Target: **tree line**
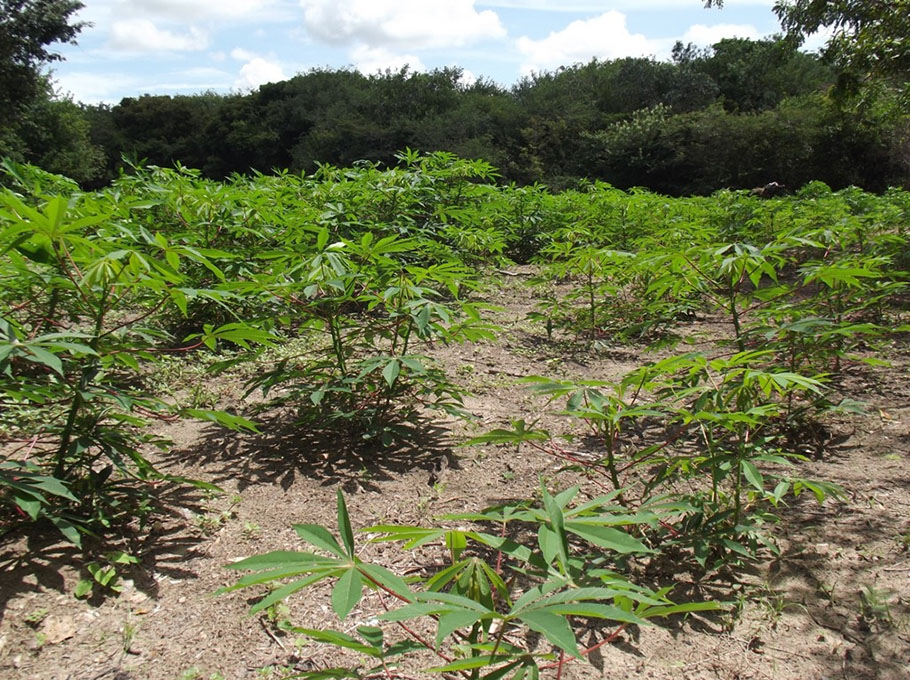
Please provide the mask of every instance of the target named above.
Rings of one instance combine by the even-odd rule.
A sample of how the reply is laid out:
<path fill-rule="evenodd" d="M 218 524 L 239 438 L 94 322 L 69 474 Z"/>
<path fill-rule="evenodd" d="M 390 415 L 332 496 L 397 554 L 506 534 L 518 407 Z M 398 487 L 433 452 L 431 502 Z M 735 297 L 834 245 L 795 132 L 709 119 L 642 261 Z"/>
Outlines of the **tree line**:
<path fill-rule="evenodd" d="M 362 160 L 390 166 L 400 150 L 443 151 L 488 161 L 500 170 L 503 181 L 523 184 L 544 183 L 558 190 L 601 179 L 623 189 L 638 186 L 673 195 L 704 194 L 722 188 L 748 188 L 775 181 L 794 188 L 816 179 L 838 188 L 854 184 L 873 191 L 907 183 L 910 175 L 910 127 L 903 69 L 876 80 L 856 98 L 856 79 L 833 56 L 803 53 L 792 36 L 760 40 L 726 39 L 707 49 L 677 43 L 670 62 L 644 58 L 595 60 L 529 76 L 509 88 L 485 79 L 470 82 L 457 67 L 417 73 L 407 69 L 367 75 L 348 69 L 316 69 L 248 93 L 129 97 L 114 105 L 85 106 L 55 95 L 49 80 L 34 67 L 57 58 L 45 48 L 50 41 L 73 41 L 82 25 L 69 23 L 80 3 L 73 0 L 0 0 L 8 20 L 0 24 L 0 98 L 6 96 L 0 121 L 0 156 L 34 163 L 94 188 L 110 182 L 128 160 L 162 166 L 178 164 L 198 168 L 209 178 L 280 169 L 309 172 L 324 164 L 346 166 Z"/>

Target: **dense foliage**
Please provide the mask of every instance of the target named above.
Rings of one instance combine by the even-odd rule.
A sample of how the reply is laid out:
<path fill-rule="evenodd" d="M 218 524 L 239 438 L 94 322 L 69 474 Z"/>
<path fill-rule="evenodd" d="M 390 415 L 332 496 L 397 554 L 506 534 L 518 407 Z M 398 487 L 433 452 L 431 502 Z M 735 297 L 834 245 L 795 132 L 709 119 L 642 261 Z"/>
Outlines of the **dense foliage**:
<path fill-rule="evenodd" d="M 504 179 L 524 184 L 543 182 L 555 187 L 576 185 L 582 179 L 606 181 L 622 188 L 641 186 L 676 195 L 711 192 L 720 188 L 747 188 L 775 181 L 796 187 L 816 178 L 838 188 L 854 184 L 878 190 L 903 181 L 907 171 L 901 153 L 900 118 L 886 113 L 887 107 L 856 113 L 842 109 L 824 95 L 836 74 L 816 57 L 797 51 L 789 41 L 729 39 L 706 50 L 678 44 L 672 63 L 632 58 L 578 64 L 528 77 L 509 90 L 484 80 L 467 84 L 458 68 L 419 73 L 403 71 L 367 76 L 351 71 L 315 70 L 245 95 L 145 96 L 87 110 L 93 142 L 106 149 L 109 173 L 121 163 L 121 154 L 166 166 L 178 162 L 199 168 L 210 178 L 277 168 L 312 171 L 318 162 L 345 165 L 361 159 L 393 164 L 396 151 L 407 146 L 427 152 L 440 150 L 487 161 L 499 167 Z"/>
<path fill-rule="evenodd" d="M 338 499 L 339 542 L 324 526 L 299 525 L 296 532 L 317 551 L 269 553 L 232 565 L 250 571 L 235 587 L 284 581 L 254 606 L 258 612 L 325 578 L 333 581 L 332 605 L 341 620 L 373 589 L 404 604 L 378 616 L 378 622 L 401 623 L 407 638 L 387 644 L 380 626 L 359 626 L 356 633 L 296 629 L 301 634 L 364 654 L 377 662 L 425 648 L 441 655 L 445 671 L 466 677 L 536 677 L 652 618 L 719 607 L 717 602 L 681 602 L 641 575 L 665 561 L 707 576 L 776 551 L 771 529 L 779 506 L 807 493 L 821 502 L 840 491 L 833 483 L 803 478 L 799 463 L 815 451 L 805 434 L 831 416 L 863 409 L 836 388 L 839 376 L 881 362 L 875 348 L 904 332 L 910 196 L 897 189 L 880 196 L 810 183 L 796 196 L 770 200 L 727 190 L 705 198 L 674 199 L 640 190 L 628 194 L 603 183 L 555 194 L 538 187 L 497 186 L 493 167 L 441 153 L 423 156 L 407 151 L 393 169 L 320 167 L 314 175 L 237 176 L 221 184 L 188 169 L 134 168 L 104 190 L 86 194 L 68 179 L 10 163 L 0 202 L 0 446 L 0 516 L 5 532 L 46 522 L 86 550 L 89 575 L 79 593 L 110 588 L 129 554 L 101 550 L 110 529 L 139 531 L 159 507 L 158 490 L 165 484 L 209 485 L 168 475 L 156 468 L 154 448 L 167 446 L 149 426 L 156 419 L 200 418 L 227 428 L 254 430 L 262 413 L 286 415 L 298 428 L 340 450 L 373 456 L 418 436 L 434 409 L 458 418 L 465 388 L 421 353 L 432 342 L 484 342 L 498 331 L 483 319 L 484 269 L 510 261 L 538 261 L 541 306 L 528 317 L 543 341 L 557 334 L 584 352 L 623 342 L 652 344 L 665 352 L 614 382 L 530 376 L 527 387 L 553 402 L 569 423 L 559 436 L 527 422 L 522 414 L 471 441 L 474 445 L 535 448 L 563 464 L 537 495 L 452 518 L 462 528 L 371 526 L 374 540 L 399 541 L 407 550 L 438 542 L 447 549 L 448 563 L 410 580 L 359 558 L 344 499 Z M 240 384 L 257 399 L 221 411 L 160 388 L 166 357 L 181 357 Z M 697 351 L 682 346 L 684 324 L 707 315 L 720 331 Z M 601 642 L 583 651 L 576 641 L 575 620 L 602 620 L 612 627 Z M 432 643 L 403 624 L 417 618 L 437 631 Z M 509 633 L 524 628 L 543 635 L 543 648 Z M 331 670 L 331 677 L 361 677 L 354 666 Z"/>
<path fill-rule="evenodd" d="M 72 15 L 84 5 L 76 0 L 1 0 L 0 5 L 0 129 L 12 123 L 20 112 L 22 107 L 41 95 L 43 91 L 43 80 L 40 69 L 47 63 L 59 59 L 58 55 L 48 49 L 56 42 L 73 42 L 83 24 L 71 23 Z"/>
<path fill-rule="evenodd" d="M 73 15 L 84 5 L 73 0 L 1 0 L 0 5 L 0 157 L 19 161 L 28 160 L 50 171 L 63 174 L 80 182 L 88 182 L 99 177 L 103 167 L 104 151 L 89 140 L 90 126 L 82 108 L 66 98 L 57 96 L 44 68 L 61 57 L 50 49 L 55 43 L 72 43 L 85 24 L 73 22 Z"/>

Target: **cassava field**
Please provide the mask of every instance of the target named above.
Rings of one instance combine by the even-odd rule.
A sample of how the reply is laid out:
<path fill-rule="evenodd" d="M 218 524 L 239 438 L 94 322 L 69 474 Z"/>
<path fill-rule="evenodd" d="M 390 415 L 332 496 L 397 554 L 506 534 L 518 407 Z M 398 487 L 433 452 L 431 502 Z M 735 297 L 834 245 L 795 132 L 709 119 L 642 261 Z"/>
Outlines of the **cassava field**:
<path fill-rule="evenodd" d="M 211 182 L 186 169 L 134 168 L 101 192 L 83 193 L 67 179 L 7 164 L 0 220 L 0 677 L 63 680 L 371 679 L 522 680 L 574 678 L 881 679 L 910 678 L 910 345 L 908 341 L 910 193 L 894 189 L 880 196 L 811 183 L 791 196 L 765 200 L 741 191 L 678 199 L 595 184 L 562 193 L 496 184 L 494 170 L 483 163 L 405 152 L 396 169 L 321 167 L 314 176 L 283 174 Z"/>

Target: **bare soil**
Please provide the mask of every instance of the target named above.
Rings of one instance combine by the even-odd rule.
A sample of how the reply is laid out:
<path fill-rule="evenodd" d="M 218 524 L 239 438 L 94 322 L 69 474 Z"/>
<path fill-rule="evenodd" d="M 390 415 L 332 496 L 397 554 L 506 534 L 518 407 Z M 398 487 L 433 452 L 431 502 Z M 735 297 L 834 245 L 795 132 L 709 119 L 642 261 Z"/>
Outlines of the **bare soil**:
<path fill-rule="evenodd" d="M 162 487 L 160 496 L 167 510 L 150 528 L 125 533 L 118 545 L 138 556 L 120 595 L 77 600 L 72 594 L 84 562 L 78 550 L 47 535 L 17 533 L 0 545 L 0 677 L 12 680 L 161 680 L 281 678 L 287 673 L 335 666 L 337 653 L 282 633 L 272 619 L 289 618 L 296 626 L 352 629 L 383 609 L 368 596 L 343 624 L 334 619 L 326 588 L 306 591 L 269 616 L 248 616 L 248 609 L 264 591 L 254 589 L 214 595 L 238 576 L 224 566 L 254 553 L 303 548 L 291 527 L 296 523 L 335 524 L 335 489 L 344 489 L 355 528 L 381 523 L 427 525 L 439 514 L 476 510 L 504 499 L 531 497 L 542 474 L 553 480 L 560 463 L 528 448 L 462 447 L 465 436 L 504 426 L 518 417 L 560 431 L 565 422 L 516 382 L 523 376 L 613 379 L 638 366 L 644 354 L 636 347 L 589 348 L 565 335 L 548 340 L 542 327 L 524 320 L 534 303 L 525 268 L 512 268 L 486 293 L 489 301 L 504 308 L 493 315 L 505 330 L 496 342 L 427 349 L 472 395 L 465 404 L 477 419 L 473 423 L 429 422 L 420 446 L 353 454 L 343 443 L 302 431 L 280 412 L 265 414 L 261 435 L 240 435 L 191 420 L 162 428 L 174 446 L 157 460 L 163 470 L 215 483 L 226 492 L 215 496 L 184 487 Z M 827 501 L 822 507 L 804 495 L 780 511 L 781 523 L 774 528 L 782 553 L 732 582 L 719 582 L 706 591 L 732 604 L 722 616 L 693 617 L 629 631 L 566 671 L 571 678 L 896 680 L 910 678 L 910 389 L 907 354 L 895 346 L 890 368 L 849 367 L 839 390 L 869 404 L 868 414 L 828 422 L 824 439 L 806 438 L 814 458 L 804 465 L 804 477 L 835 481 L 846 489 L 850 502 Z M 362 555 L 400 573 L 420 568 L 437 558 L 432 550 L 408 554 L 389 544 L 366 544 Z M 230 383 L 205 384 L 225 404 L 244 409 Z M 682 328 L 692 338 L 715 336 L 719 328 L 701 319 Z M 595 643 L 603 632 L 591 630 L 582 641 Z"/>

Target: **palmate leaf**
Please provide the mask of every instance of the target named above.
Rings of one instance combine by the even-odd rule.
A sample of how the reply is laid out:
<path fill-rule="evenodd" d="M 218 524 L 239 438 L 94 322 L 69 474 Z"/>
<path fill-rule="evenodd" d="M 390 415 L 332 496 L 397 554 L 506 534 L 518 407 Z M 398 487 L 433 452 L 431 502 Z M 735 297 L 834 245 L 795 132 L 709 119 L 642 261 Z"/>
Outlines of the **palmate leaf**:
<path fill-rule="evenodd" d="M 72 493 L 64 482 L 52 476 L 41 474 L 39 467 L 33 464 L 10 461 L 0 462 L 0 482 L 17 488 L 30 489 L 37 489 L 75 502 L 77 499 Z M 13 471 L 13 477 L 8 474 L 3 471 Z"/>
<path fill-rule="evenodd" d="M 52 516 L 49 518 L 52 523 L 68 541 L 80 548 L 82 547 L 82 533 L 92 535 L 91 532 L 71 521 L 68 518 L 60 516 Z"/>
<path fill-rule="evenodd" d="M 276 551 L 243 559 L 224 566 L 233 570 L 252 570 L 256 572 L 242 576 L 235 584 L 222 588 L 218 592 L 229 592 L 242 588 L 309 573 L 321 574 L 323 578 L 334 572 L 339 572 L 345 564 L 338 560 L 324 557 L 310 553 L 286 551 Z"/>

